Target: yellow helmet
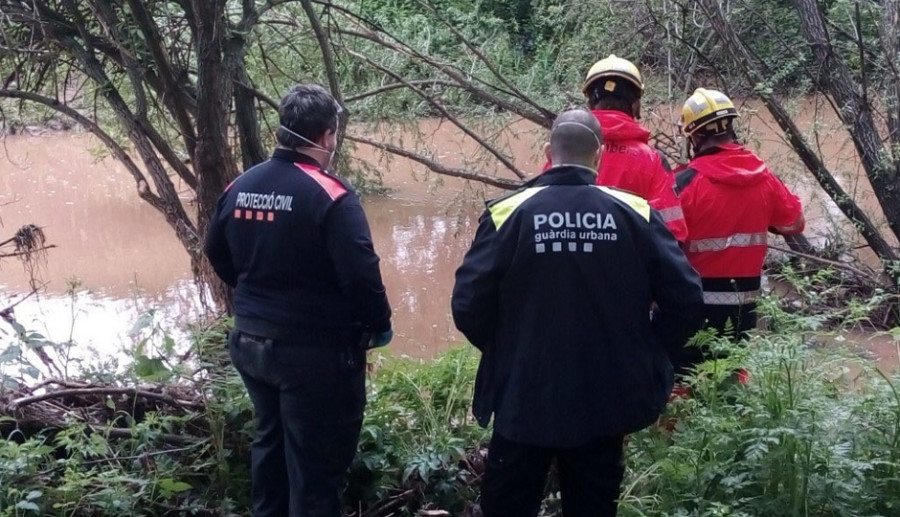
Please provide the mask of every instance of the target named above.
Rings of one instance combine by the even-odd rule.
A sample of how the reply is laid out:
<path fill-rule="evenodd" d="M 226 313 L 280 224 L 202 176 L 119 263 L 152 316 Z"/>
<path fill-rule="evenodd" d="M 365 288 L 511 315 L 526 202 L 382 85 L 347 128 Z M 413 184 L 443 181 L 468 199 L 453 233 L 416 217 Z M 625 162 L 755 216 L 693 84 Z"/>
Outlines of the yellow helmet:
<path fill-rule="evenodd" d="M 701 128 L 707 129 L 714 134 L 724 133 L 729 126 L 723 121 L 738 117 L 737 111 L 732 101 L 721 92 L 714 90 L 699 88 L 685 102 L 682 112 L 682 130 L 687 135 L 691 135 Z"/>
<path fill-rule="evenodd" d="M 643 91 L 644 87 L 641 74 L 637 67 L 632 62 L 614 55 L 610 56 L 595 63 L 590 69 L 583 85 L 583 94 L 588 95 L 589 90 L 593 83 L 602 78 L 620 78 L 625 80 L 634 85 L 638 90 L 639 96 Z M 609 81 L 604 87 L 606 90 L 611 92 L 615 90 L 616 84 L 614 81 Z"/>

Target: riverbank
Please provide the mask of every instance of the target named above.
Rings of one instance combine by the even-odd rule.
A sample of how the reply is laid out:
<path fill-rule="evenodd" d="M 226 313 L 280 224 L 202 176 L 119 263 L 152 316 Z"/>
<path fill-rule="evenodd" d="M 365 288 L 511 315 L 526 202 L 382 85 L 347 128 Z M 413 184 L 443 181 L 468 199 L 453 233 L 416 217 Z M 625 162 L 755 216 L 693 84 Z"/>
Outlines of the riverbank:
<path fill-rule="evenodd" d="M 837 348 L 818 346 L 822 339 L 853 327 L 854 319 L 835 313 L 833 331 L 822 331 L 802 313 L 788 313 L 778 298 L 769 298 L 761 306 L 768 324 L 741 350 L 726 342 L 701 338 L 713 347 L 729 349 L 731 359 L 704 364 L 691 381 L 693 396 L 672 403 L 660 424 L 631 436 L 627 446 L 628 460 L 620 516 L 663 515 L 806 516 L 893 515 L 900 502 L 900 418 L 899 375 L 879 370 L 875 363 Z M 99 370 L 78 379 L 54 379 L 28 389 L 0 391 L 0 429 L 5 440 L 0 445 L 0 511 L 23 516 L 104 515 L 108 516 L 247 515 L 249 448 L 253 427 L 251 405 L 238 375 L 228 363 L 224 342 L 226 325 L 222 322 L 193 332 L 191 351 L 178 361 L 136 360 L 124 375 L 113 378 Z M 350 472 L 345 511 L 347 517 L 415 516 L 422 510 L 436 511 L 429 515 L 464 515 L 476 499 L 489 431 L 477 427 L 469 410 L 479 354 L 472 347 L 459 345 L 426 362 L 374 354 L 368 387 L 369 399 L 358 454 Z M 551 478 L 542 516 L 557 516 L 560 512 L 556 481 Z M 751 372 L 748 385 L 731 384 L 729 372 L 739 365 Z"/>

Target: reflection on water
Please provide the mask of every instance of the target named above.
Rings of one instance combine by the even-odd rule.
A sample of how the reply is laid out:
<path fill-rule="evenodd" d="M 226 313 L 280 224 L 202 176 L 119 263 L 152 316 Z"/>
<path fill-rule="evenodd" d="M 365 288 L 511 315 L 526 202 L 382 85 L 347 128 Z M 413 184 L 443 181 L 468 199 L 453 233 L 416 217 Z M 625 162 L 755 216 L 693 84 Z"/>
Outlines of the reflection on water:
<path fill-rule="evenodd" d="M 137 197 L 132 179 L 114 159 L 96 159 L 98 143 L 88 136 L 71 133 L 32 137 L 8 137 L 0 151 L 0 235 L 8 236 L 23 224 L 34 223 L 44 228 L 49 242 L 56 245 L 39 271 L 47 286 L 38 298 L 32 298 L 17 306 L 14 314 L 27 328 L 39 331 L 57 342 L 72 339 L 89 355 L 87 350 L 114 352 L 131 343 L 128 333 L 138 316 L 150 310 L 157 311 L 158 318 L 173 328 L 196 319 L 200 309 L 190 276 L 188 258 L 160 215 Z M 382 161 L 366 147 L 357 148 L 353 157 L 379 168 L 390 195 L 364 199 L 389 298 L 393 306 L 396 338 L 391 347 L 396 352 L 424 358 L 460 339 L 448 311 L 453 275 L 474 234 L 483 197 L 497 193 L 455 180 L 422 174 L 422 167 L 400 159 Z M 753 131 L 750 143 L 804 200 L 811 236 L 825 235 L 844 220 L 832 203 L 817 190 L 795 157 L 789 151 L 771 122 L 761 115 L 746 118 Z M 399 127 L 373 129 L 379 136 L 419 147 L 425 154 L 435 154 L 452 167 L 464 167 L 480 158 L 480 151 L 449 125 L 430 120 L 421 122 L 416 137 Z M 852 147 L 824 123 L 820 126 L 833 133 L 821 140 L 829 166 L 838 171 L 841 182 L 867 210 L 875 206 L 871 190 L 855 163 Z M 543 163 L 540 151 L 544 133 L 528 123 L 518 121 L 506 127 L 500 135 L 517 166 L 534 174 Z M 29 279 L 19 263 L 8 260 L 0 264 L 0 308 L 29 291 Z M 814 103 L 802 107 L 800 122 L 803 128 L 811 127 Z M 75 295 L 68 295 L 71 279 L 79 280 Z M 649 114 L 645 121 L 662 120 Z"/>
<path fill-rule="evenodd" d="M 454 272 L 468 247 L 477 219 L 476 209 L 455 213 L 447 213 L 445 208 L 419 204 L 405 204 L 382 198 L 365 202 L 378 253 L 382 258 L 382 272 L 393 309 L 396 338 L 392 346 L 394 351 L 417 357 L 426 357 L 460 339 L 453 325 L 449 311 Z"/>
<path fill-rule="evenodd" d="M 172 323 L 196 321 L 200 314 L 200 302 L 192 281 L 186 279 L 176 281 L 162 292 L 152 294 L 136 289 L 131 297 L 118 297 L 78 287 L 65 294 L 40 294 L 15 307 L 15 317 L 30 332 L 35 332 L 57 343 L 68 344 L 63 354 L 51 356 L 63 375 L 67 376 L 80 369 L 79 365 L 82 361 L 95 365 L 130 356 L 138 340 L 149 335 L 151 329 L 132 335 L 135 323 L 142 315 L 153 315 L 152 321 L 161 325 L 160 331 L 180 341 L 188 337 L 184 328 Z M 11 300 L 5 295 L 0 297 L 0 306 L 7 306 Z M 39 364 L 41 371 L 55 373 Z"/>
<path fill-rule="evenodd" d="M 44 227 L 49 242 L 57 246 L 37 269 L 41 280 L 47 284 L 41 293 L 17 305 L 14 316 L 26 327 L 60 343 L 71 340 L 78 344 L 74 355 L 87 358 L 92 350 L 113 353 L 133 344 L 129 331 L 139 316 L 152 310 L 177 336 L 179 326 L 196 320 L 201 310 L 189 272 L 189 260 L 162 217 L 138 198 L 129 177 L 113 159 L 94 160 L 91 151 L 94 141 L 85 135 L 63 134 L 40 137 L 11 137 L 6 139 L 6 152 L 0 152 L 0 235 L 12 234 L 21 225 L 32 222 Z M 477 192 L 464 201 L 458 198 L 463 186 L 451 181 L 436 189 L 426 181 L 413 180 L 410 171 L 393 167 L 385 171 L 385 181 L 393 190 L 389 197 L 372 197 L 364 200 L 389 297 L 393 305 L 396 338 L 391 348 L 396 352 L 424 358 L 460 339 L 448 310 L 454 271 L 468 246 L 480 210 Z M 0 267 L 0 308 L 30 292 L 28 275 L 16 261 L 5 261 Z"/>

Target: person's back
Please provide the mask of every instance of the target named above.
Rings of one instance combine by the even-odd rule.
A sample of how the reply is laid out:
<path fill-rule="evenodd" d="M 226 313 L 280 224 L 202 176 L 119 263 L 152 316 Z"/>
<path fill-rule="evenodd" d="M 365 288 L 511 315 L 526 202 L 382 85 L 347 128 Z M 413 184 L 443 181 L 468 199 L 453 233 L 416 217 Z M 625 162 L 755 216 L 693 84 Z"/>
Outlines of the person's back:
<path fill-rule="evenodd" d="M 604 148 L 596 184 L 622 189 L 635 194 L 649 201 L 651 206 L 658 211 L 677 240 L 684 241 L 688 235 L 688 228 L 683 219 L 679 201 L 673 190 L 674 179 L 667 161 L 661 154 L 649 145 L 650 131 L 639 123 L 643 85 L 641 74 L 631 62 L 612 55 L 593 64 L 587 75 L 583 88 L 589 107 L 600 123 L 604 141 Z"/>
<path fill-rule="evenodd" d="M 597 178 L 597 184 L 621 189 L 635 194 L 648 200 L 651 206 L 659 211 L 667 225 L 679 241 L 685 240 L 688 234 L 678 198 L 674 195 L 673 186 L 674 179 L 664 158 L 649 145 L 650 132 L 629 115 L 617 110 L 593 109 L 592 113 L 598 118 L 603 132 L 604 150 Z"/>
<path fill-rule="evenodd" d="M 667 231 L 643 198 L 610 188 L 584 187 L 594 180 L 591 172 L 577 167 L 561 166 L 550 169 L 521 191 L 491 203 L 489 208 L 496 230 L 496 251 L 504 272 L 498 286 L 500 300 L 510 300 L 499 307 L 490 349 L 485 351 L 485 366 L 501 389 L 493 403 L 498 410 L 494 427 L 508 438 L 528 443 L 572 447 L 598 435 L 617 435 L 640 429 L 655 420 L 667 397 L 671 382 L 665 344 L 648 323 L 648 309 L 658 296 L 664 305 L 683 294 L 648 273 L 654 271 L 660 254 L 681 255 L 673 239 L 667 242 L 671 247 L 662 250 L 658 233 Z M 453 306 L 458 309 L 480 294 L 463 266 L 458 274 Z M 491 412 L 476 399 L 476 416 L 483 418 Z M 473 332 L 459 311 L 458 324 L 467 336 Z M 682 272 L 671 269 L 658 274 L 678 279 Z M 672 288 L 670 292 L 659 292 L 661 287 Z"/>
<path fill-rule="evenodd" d="M 659 417 L 672 386 L 672 370 L 667 354 L 676 352 L 695 329 L 702 301 L 699 280 L 658 213 L 638 196 L 594 184 L 601 147 L 599 122 L 587 110 L 571 110 L 556 119 L 547 152 L 554 166 L 515 192 L 489 203 L 472 245 L 457 273 L 452 299 L 453 320 L 469 341 L 483 352 L 475 389 L 473 413 L 484 427 L 494 417 L 494 428 L 480 504 L 486 517 L 537 515 L 549 462 L 557 458 L 561 478 L 563 512 L 569 517 L 602 517 L 615 515 L 615 500 L 619 491 L 623 435 L 644 428 Z M 648 310 L 656 301 L 660 318 L 651 323 Z"/>
<path fill-rule="evenodd" d="M 390 311 L 365 215 L 355 194 L 349 186 L 325 170 L 333 160 L 341 106 L 327 91 L 316 85 L 296 85 L 282 99 L 279 109 L 278 147 L 270 160 L 247 171 L 226 188 L 209 223 L 204 250 L 221 280 L 234 288 L 234 328 L 227 337 L 230 356 L 245 385 L 254 407 L 256 426 L 251 451 L 251 496 L 253 517 L 340 517 L 343 477 L 355 454 L 365 406 L 365 348 L 385 345 L 391 340 Z"/>
<path fill-rule="evenodd" d="M 732 124 L 737 112 L 730 100 L 722 93 L 700 88 L 685 103 L 683 114 L 684 130 L 691 139 L 696 155 L 686 168 L 676 173 L 676 190 L 679 194 L 685 219 L 691 230 L 684 247 L 688 259 L 700 275 L 703 283 L 706 326 L 736 339 L 745 337 L 756 325 L 756 300 L 760 293 L 762 269 L 767 250 L 767 232 L 773 232 L 787 235 L 802 232 L 804 225 L 800 201 L 769 170 L 760 158 L 737 143 Z M 706 351 L 694 348 L 683 350 L 675 360 L 677 370 L 680 374 L 708 357 Z"/>
<path fill-rule="evenodd" d="M 234 308 L 236 317 L 243 321 L 292 328 L 350 328 L 362 321 L 385 329 L 390 312 L 383 302 L 381 279 L 377 274 L 377 257 L 373 254 L 360 254 L 340 248 L 356 246 L 371 250 L 371 241 L 353 243 L 339 238 L 344 230 L 337 228 L 346 222 L 344 215 L 359 210 L 359 199 L 343 181 L 323 170 L 315 160 L 289 149 L 277 149 L 270 160 L 250 169 L 232 183 L 220 201 L 220 219 L 229 221 L 223 232 L 228 242 L 241 244 L 230 248 L 231 262 L 235 272 Z M 343 259 L 336 264 L 334 256 Z M 343 260 L 356 263 L 343 265 Z"/>
<path fill-rule="evenodd" d="M 688 259 L 703 278 L 747 278 L 760 276 L 767 249 L 767 233 L 772 226 L 790 226 L 796 222 L 799 202 L 768 169 L 758 156 L 735 142 L 710 148 L 696 156 L 678 176 L 685 184 L 680 193 L 685 219 L 691 229 L 691 236 L 684 247 Z M 801 225 L 793 230 L 802 230 Z"/>

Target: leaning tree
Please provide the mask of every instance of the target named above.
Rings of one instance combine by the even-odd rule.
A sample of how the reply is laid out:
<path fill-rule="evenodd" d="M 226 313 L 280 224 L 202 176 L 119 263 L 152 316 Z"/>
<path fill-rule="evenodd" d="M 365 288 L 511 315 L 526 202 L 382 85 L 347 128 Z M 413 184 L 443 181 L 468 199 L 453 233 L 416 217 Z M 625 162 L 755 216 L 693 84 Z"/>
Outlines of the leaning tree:
<path fill-rule="evenodd" d="M 194 276 L 209 288 L 216 302 L 227 303 L 228 291 L 215 278 L 200 249 L 206 224 L 224 187 L 244 168 L 264 160 L 271 142 L 262 129 L 271 125 L 275 97 L 290 83 L 313 79 L 327 84 L 337 100 L 346 106 L 405 91 L 417 97 L 428 115 L 438 115 L 455 124 L 507 170 L 509 178 L 471 168 L 449 167 L 432 152 L 413 149 L 376 137 L 364 130 L 340 136 L 417 162 L 438 173 L 467 178 L 505 188 L 516 187 L 525 176 L 506 153 L 455 115 L 443 97 L 450 91 L 461 92 L 482 105 L 514 114 L 545 126 L 552 122 L 553 113 L 523 94 L 466 34 L 431 5 L 420 3 L 458 43 L 447 47 L 453 54 L 436 55 L 407 42 L 354 9 L 318 0 L 44 0 L 0 0 L 0 98 L 15 99 L 18 106 L 39 105 L 73 120 L 95 136 L 132 176 L 139 196 L 161 214 L 191 258 Z M 353 76 L 357 93 L 344 97 L 340 75 Z"/>

